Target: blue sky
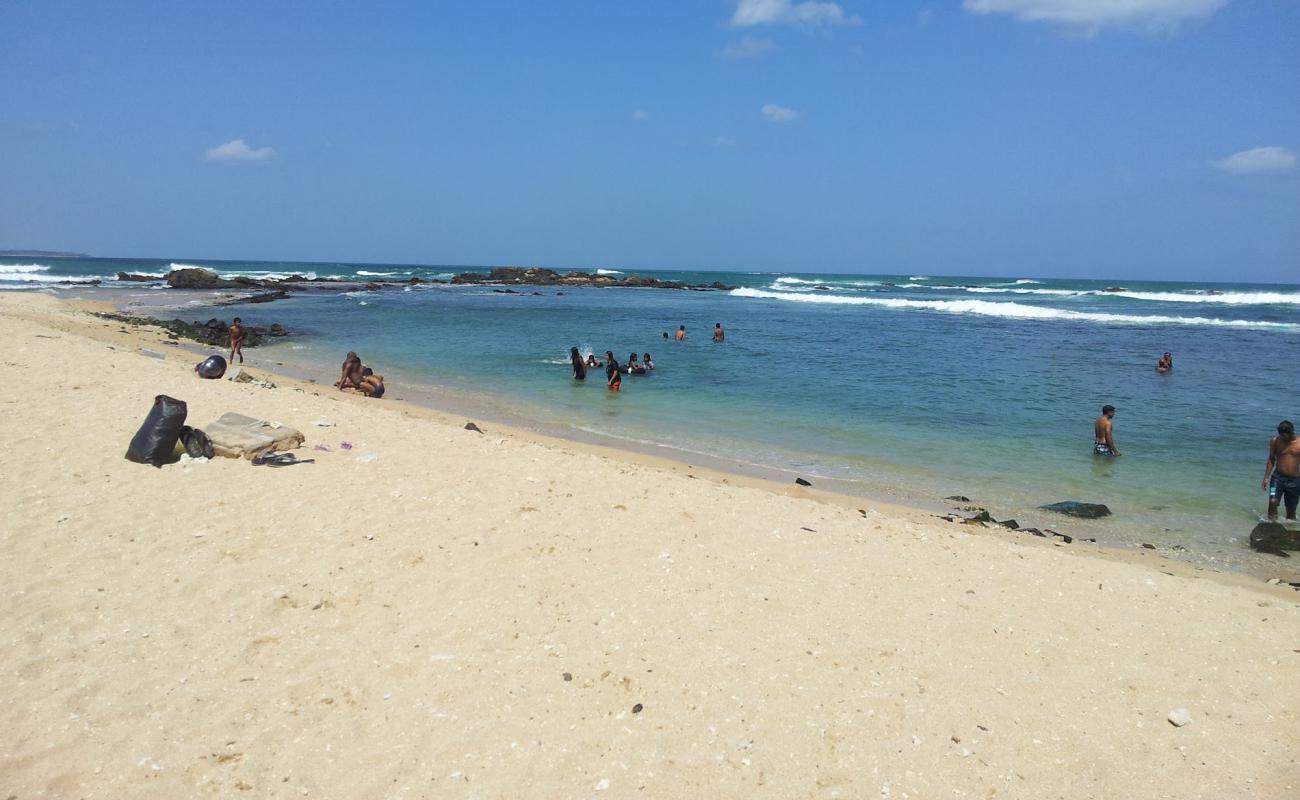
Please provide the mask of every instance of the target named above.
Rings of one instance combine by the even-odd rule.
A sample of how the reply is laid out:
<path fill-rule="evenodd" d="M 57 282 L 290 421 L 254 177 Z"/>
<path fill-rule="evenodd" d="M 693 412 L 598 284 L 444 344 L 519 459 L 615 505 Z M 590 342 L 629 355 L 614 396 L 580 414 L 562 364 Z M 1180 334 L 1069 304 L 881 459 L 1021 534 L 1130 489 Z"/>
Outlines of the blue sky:
<path fill-rule="evenodd" d="M 1257 0 L 955 0 L 940 2 L 701 0 L 686 2 L 355 3 L 82 3 L 0 1 L 0 248 L 44 248 L 126 256 L 658 268 L 1300 281 L 1300 3 Z"/>

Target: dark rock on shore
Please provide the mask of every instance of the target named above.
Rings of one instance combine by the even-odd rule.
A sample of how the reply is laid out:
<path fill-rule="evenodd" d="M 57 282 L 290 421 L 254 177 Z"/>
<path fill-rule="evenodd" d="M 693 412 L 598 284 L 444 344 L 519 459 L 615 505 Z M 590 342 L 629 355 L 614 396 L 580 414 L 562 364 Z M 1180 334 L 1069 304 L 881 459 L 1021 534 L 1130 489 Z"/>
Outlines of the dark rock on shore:
<path fill-rule="evenodd" d="M 1103 504 L 1088 503 L 1076 501 L 1065 501 L 1046 505 L 1040 507 L 1045 510 L 1085 519 L 1094 519 L 1111 515 L 1110 509 Z"/>
<path fill-rule="evenodd" d="M 1259 522 L 1249 534 L 1249 542 L 1251 547 L 1262 552 L 1267 552 L 1275 554 L 1286 555 L 1283 551 L 1292 550 L 1300 550 L 1300 532 L 1288 530 L 1281 522 Z"/>
<path fill-rule="evenodd" d="M 962 502 L 970 502 L 970 499 L 968 497 L 960 495 L 954 495 L 952 496 L 948 496 L 944 499 L 953 501 Z"/>
<path fill-rule="evenodd" d="M 119 271 L 116 275 L 116 280 L 124 282 L 158 282 L 163 279 L 156 276 L 122 272 Z"/>
<path fill-rule="evenodd" d="M 547 268 L 527 268 L 499 267 L 491 269 L 487 274 L 475 272 L 460 273 L 452 277 L 451 283 L 476 285 L 489 284 L 543 286 L 579 286 L 727 290 L 736 288 L 720 283 L 690 285 L 675 281 L 668 281 L 638 276 L 626 276 L 622 278 L 573 270 L 563 274 Z"/>
<path fill-rule="evenodd" d="M 179 319 L 161 320 L 149 317 L 104 313 L 98 313 L 98 317 L 134 326 L 152 326 L 164 329 L 173 337 L 182 338 L 218 347 L 226 347 L 229 343 L 229 326 L 223 320 L 211 319 L 205 323 L 187 322 Z M 288 335 L 286 330 L 278 324 L 274 324 L 269 328 L 245 325 L 246 338 L 244 343 L 246 347 L 256 347 L 264 343 L 266 337 Z"/>

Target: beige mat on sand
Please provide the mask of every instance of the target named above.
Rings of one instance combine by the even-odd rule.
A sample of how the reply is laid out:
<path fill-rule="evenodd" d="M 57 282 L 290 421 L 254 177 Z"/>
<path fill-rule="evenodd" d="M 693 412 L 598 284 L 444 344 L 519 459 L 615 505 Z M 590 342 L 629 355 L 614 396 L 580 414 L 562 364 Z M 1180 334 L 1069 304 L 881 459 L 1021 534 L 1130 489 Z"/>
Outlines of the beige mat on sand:
<path fill-rule="evenodd" d="M 290 450 L 303 445 L 304 435 L 299 431 L 276 422 L 268 422 L 232 412 L 228 412 L 202 430 L 212 439 L 215 454 L 222 457 L 251 459 L 262 453 Z"/>

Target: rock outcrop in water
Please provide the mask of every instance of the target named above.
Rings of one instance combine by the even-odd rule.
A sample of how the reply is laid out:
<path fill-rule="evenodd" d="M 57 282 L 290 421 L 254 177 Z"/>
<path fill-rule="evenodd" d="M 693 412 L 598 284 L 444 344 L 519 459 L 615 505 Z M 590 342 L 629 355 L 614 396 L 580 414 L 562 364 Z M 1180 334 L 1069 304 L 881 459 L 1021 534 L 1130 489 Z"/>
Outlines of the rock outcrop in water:
<path fill-rule="evenodd" d="M 676 281 L 668 281 L 638 276 L 626 276 L 619 278 L 613 276 L 579 271 L 570 271 L 562 274 L 547 268 L 530 268 L 498 267 L 490 270 L 487 274 L 471 272 L 457 274 L 451 280 L 452 284 L 499 285 L 622 287 L 703 290 L 728 290 L 736 288 L 719 282 L 708 284 L 687 284 Z"/>
<path fill-rule="evenodd" d="M 1076 501 L 1063 501 L 1040 507 L 1045 510 L 1085 519 L 1093 519 L 1108 516 L 1112 513 L 1106 505 L 1102 504 L 1088 503 Z"/>

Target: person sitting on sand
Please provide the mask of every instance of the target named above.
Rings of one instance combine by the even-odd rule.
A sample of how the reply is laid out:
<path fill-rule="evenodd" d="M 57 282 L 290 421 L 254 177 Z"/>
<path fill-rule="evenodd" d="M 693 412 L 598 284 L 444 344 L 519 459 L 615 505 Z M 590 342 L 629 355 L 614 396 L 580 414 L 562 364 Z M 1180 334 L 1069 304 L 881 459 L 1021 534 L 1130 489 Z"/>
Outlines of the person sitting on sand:
<path fill-rule="evenodd" d="M 642 375 L 646 373 L 646 369 L 638 360 L 638 356 L 636 352 L 632 352 L 629 356 L 629 359 L 627 365 L 629 375 L 630 374 Z"/>
<path fill-rule="evenodd" d="M 235 356 L 238 353 L 240 363 L 244 362 L 242 354 L 242 347 L 246 338 L 247 334 L 240 318 L 236 317 L 229 329 L 230 339 L 230 356 L 227 360 L 233 365 Z"/>
<path fill-rule="evenodd" d="M 647 371 L 652 370 L 655 368 L 651 358 L 651 354 L 647 352 L 643 354 L 642 361 L 643 365 Z"/>
<path fill-rule="evenodd" d="M 338 389 L 358 388 L 361 380 L 363 367 L 361 361 L 355 352 L 348 351 L 342 366 L 340 380 L 334 384 Z"/>
<path fill-rule="evenodd" d="M 1113 425 L 1112 421 L 1116 411 L 1115 407 L 1109 404 L 1102 407 L 1102 415 L 1094 422 L 1094 432 L 1095 436 L 1094 451 L 1095 455 L 1112 456 L 1117 457 L 1121 455 L 1114 443 L 1113 434 Z"/>
<path fill-rule="evenodd" d="M 1165 352 L 1158 362 L 1156 369 L 1157 372 L 1162 374 L 1167 373 L 1172 370 L 1173 363 L 1172 360 L 1172 356 L 1170 352 Z"/>
<path fill-rule="evenodd" d="M 675 335 L 675 341 L 683 341 L 686 337 L 685 328 L 684 324 L 679 326 L 679 328 Z"/>
<path fill-rule="evenodd" d="M 570 354 L 573 380 L 584 381 L 586 376 L 586 367 L 577 347 L 571 347 Z"/>
<path fill-rule="evenodd" d="M 384 395 L 385 389 L 382 375 L 375 374 L 369 367 L 364 367 L 362 373 L 362 377 L 357 387 L 361 391 L 366 395 L 378 399 Z"/>
<path fill-rule="evenodd" d="M 587 356 L 586 362 L 586 366 L 598 368 L 604 365 L 598 358 L 596 358 L 594 352 Z"/>
<path fill-rule="evenodd" d="M 1261 485 L 1269 492 L 1267 517 L 1271 521 L 1276 521 L 1278 503 L 1284 500 L 1287 520 L 1295 520 L 1297 505 L 1300 500 L 1300 438 L 1296 438 L 1293 423 L 1284 419 L 1277 427 L 1278 435 L 1270 439 L 1269 452 L 1264 480 Z"/>
<path fill-rule="evenodd" d="M 725 333 L 720 323 L 715 323 L 715 328 L 713 332 L 712 339 L 714 343 L 721 343 L 725 341 Z"/>

